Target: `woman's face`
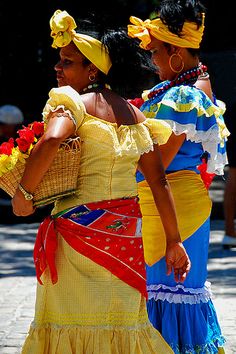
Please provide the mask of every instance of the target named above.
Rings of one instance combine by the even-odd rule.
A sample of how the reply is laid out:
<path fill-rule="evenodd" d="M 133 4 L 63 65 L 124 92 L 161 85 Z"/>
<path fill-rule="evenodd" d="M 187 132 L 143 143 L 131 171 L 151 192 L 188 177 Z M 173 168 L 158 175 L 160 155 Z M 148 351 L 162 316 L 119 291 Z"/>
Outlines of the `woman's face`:
<path fill-rule="evenodd" d="M 168 47 L 165 46 L 164 42 L 161 41 L 151 36 L 152 40 L 147 49 L 151 51 L 152 55 L 152 60 L 155 65 L 156 65 L 157 69 L 157 74 L 158 74 L 161 81 L 174 79 L 175 75 L 171 70 L 169 65 L 169 61 L 170 55 L 168 51 Z"/>
<path fill-rule="evenodd" d="M 56 71 L 56 76 L 59 87 L 69 85 L 78 92 L 80 92 L 91 83 L 89 80 L 89 75 L 90 65 L 83 64 L 84 57 L 82 53 L 79 52 L 77 48 L 72 41 L 70 44 L 60 49 L 60 61 L 56 64 L 54 68 Z"/>

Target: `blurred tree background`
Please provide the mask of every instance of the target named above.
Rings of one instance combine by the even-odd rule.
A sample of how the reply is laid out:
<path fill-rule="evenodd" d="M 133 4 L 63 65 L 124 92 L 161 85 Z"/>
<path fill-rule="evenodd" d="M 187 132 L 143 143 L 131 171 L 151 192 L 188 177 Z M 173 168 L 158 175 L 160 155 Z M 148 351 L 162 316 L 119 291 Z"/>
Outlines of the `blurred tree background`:
<path fill-rule="evenodd" d="M 49 24 L 49 20 L 55 10 L 59 9 L 68 11 L 75 19 L 79 17 L 86 17 L 88 13 L 95 13 L 100 16 L 106 21 L 108 26 L 115 25 L 126 26 L 129 22 L 130 14 L 144 19 L 148 18 L 158 4 L 159 0 L 112 0 L 108 6 L 103 0 L 97 1 L 74 1 L 66 0 L 34 1 L 27 4 L 23 1 L 12 3 L 8 0 L 0 0 L 0 22 L 1 44 L 0 67 L 0 104 L 14 104 L 21 107 L 27 121 L 41 120 L 41 113 L 48 96 L 48 91 L 57 85 L 53 68 L 58 59 L 58 52 L 51 48 L 51 42 Z M 206 0 L 202 3 L 207 7 L 205 33 L 202 45 L 202 60 L 207 66 L 212 79 L 214 90 L 217 96 L 230 105 L 236 100 L 236 45 L 234 25 L 235 21 L 233 7 L 233 1 Z"/>

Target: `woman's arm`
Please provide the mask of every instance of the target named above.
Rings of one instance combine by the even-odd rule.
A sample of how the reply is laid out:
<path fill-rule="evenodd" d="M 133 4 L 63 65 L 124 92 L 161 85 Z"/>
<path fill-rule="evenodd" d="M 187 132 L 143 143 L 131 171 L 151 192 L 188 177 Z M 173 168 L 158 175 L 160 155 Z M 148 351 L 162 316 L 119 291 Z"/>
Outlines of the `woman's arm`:
<path fill-rule="evenodd" d="M 154 150 L 142 155 L 139 161 L 139 165 L 151 189 L 155 202 L 157 208 L 159 212 L 166 236 L 166 254 L 167 274 L 171 273 L 172 269 L 174 270 L 175 280 L 183 282 L 185 280 L 186 276 L 190 269 L 190 261 L 186 252 L 182 244 L 178 229 L 177 220 L 173 197 L 167 180 L 165 176 L 164 168 L 162 164 L 161 157 L 158 145 L 154 145 Z"/>
<path fill-rule="evenodd" d="M 75 126 L 74 124 L 68 115 L 59 110 L 50 114 L 49 121 L 45 132 L 33 149 L 27 161 L 24 173 L 20 183 L 27 192 L 33 194 L 38 185 L 49 168 L 57 152 L 60 145 L 65 139 L 73 134 L 75 130 Z M 18 188 L 12 200 L 13 211 L 15 215 L 22 216 L 31 215 L 34 211 L 33 202 L 26 200 L 22 193 Z"/>

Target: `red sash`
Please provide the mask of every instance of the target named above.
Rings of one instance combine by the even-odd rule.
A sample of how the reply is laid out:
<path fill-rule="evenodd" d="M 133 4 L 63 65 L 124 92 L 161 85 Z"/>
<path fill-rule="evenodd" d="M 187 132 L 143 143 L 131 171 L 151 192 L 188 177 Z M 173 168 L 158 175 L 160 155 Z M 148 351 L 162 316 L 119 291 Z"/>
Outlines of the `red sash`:
<path fill-rule="evenodd" d="M 147 297 L 146 286 L 146 276 L 141 233 L 141 215 L 137 198 L 130 198 L 126 199 L 119 199 L 88 204 L 73 208 L 57 218 L 47 217 L 40 225 L 36 239 L 34 250 L 34 259 L 37 278 L 42 285 L 41 276 L 47 267 L 49 267 L 51 278 L 53 284 L 57 283 L 58 277 L 55 262 L 55 256 L 57 248 L 57 233 L 60 233 L 66 242 L 75 250 L 100 265 L 104 267 L 123 281 L 135 288 L 145 297 Z"/>

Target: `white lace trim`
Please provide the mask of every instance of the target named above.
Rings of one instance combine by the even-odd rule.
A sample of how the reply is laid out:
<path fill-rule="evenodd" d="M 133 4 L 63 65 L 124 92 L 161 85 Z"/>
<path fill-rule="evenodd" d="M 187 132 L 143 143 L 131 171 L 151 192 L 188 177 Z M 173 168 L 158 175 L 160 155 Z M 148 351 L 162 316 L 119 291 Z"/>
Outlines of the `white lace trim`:
<path fill-rule="evenodd" d="M 122 147 L 116 146 L 115 148 L 116 156 L 127 156 L 142 155 L 145 153 L 149 153 L 149 152 L 154 150 L 154 146 L 152 145 L 157 143 L 153 142 L 153 144 L 151 144 L 148 145 L 144 147 L 140 147 L 136 145 L 133 145 L 133 147 L 129 149 L 128 147 L 122 149 Z"/>
<path fill-rule="evenodd" d="M 195 124 L 181 124 L 167 119 L 167 123 L 172 127 L 173 132 L 177 135 L 184 133 L 186 134 L 186 139 L 196 143 L 201 143 L 203 147 L 203 150 L 209 152 L 210 156 L 207 163 L 207 173 L 214 173 L 218 175 L 224 175 L 224 168 L 227 163 L 227 154 L 220 154 L 218 151 L 218 146 L 222 141 L 220 137 L 218 126 L 217 124 L 213 125 L 211 128 L 206 131 L 197 131 Z"/>
<path fill-rule="evenodd" d="M 154 138 L 152 139 L 149 133 L 145 134 L 141 134 L 144 132 L 142 132 L 138 134 L 133 134 L 132 131 L 129 131 L 131 133 L 130 138 L 128 138 L 128 134 L 129 133 L 125 134 L 127 130 L 128 131 L 129 127 L 127 126 L 123 126 L 123 134 L 125 137 L 124 141 L 120 140 L 118 144 L 117 139 L 114 146 L 115 150 L 117 156 L 139 156 L 154 150 L 154 144 L 158 144 L 158 139 Z M 139 143 L 140 140 L 143 143 Z"/>
<path fill-rule="evenodd" d="M 171 303 L 198 304 L 202 302 L 207 303 L 211 299 L 212 295 L 211 288 L 211 282 L 206 282 L 203 288 L 187 288 L 180 284 L 179 284 L 174 287 L 170 287 L 163 284 L 155 285 L 156 284 L 147 286 L 148 295 L 148 299 L 154 299 L 155 301 L 159 300 L 163 301 L 165 300 Z M 185 293 L 191 293 L 189 294 L 174 294 L 180 289 Z M 171 292 L 162 292 L 162 288 L 164 290 L 168 290 Z"/>
<path fill-rule="evenodd" d="M 154 144 L 158 144 L 158 143 L 157 139 L 153 139 L 153 144 L 148 147 L 144 150 L 145 149 L 139 150 L 139 151 L 142 156 L 144 153 L 149 153 L 150 151 L 154 151 Z"/>

